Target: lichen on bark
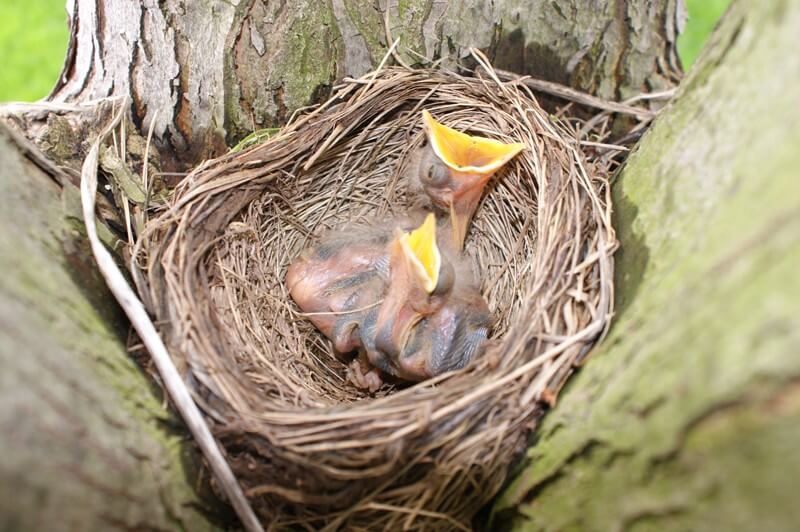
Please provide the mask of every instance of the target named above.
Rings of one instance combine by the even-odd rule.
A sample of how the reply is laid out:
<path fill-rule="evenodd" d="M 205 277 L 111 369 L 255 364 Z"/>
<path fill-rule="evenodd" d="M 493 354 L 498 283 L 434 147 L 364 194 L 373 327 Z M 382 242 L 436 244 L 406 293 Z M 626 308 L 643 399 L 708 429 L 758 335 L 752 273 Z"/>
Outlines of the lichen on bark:
<path fill-rule="evenodd" d="M 225 124 L 229 141 L 233 143 L 255 129 L 278 127 L 284 124 L 295 110 L 326 97 L 337 76 L 337 63 L 342 47 L 341 34 L 336 24 L 332 7 L 327 3 L 304 1 L 290 4 L 255 1 L 247 1 L 240 4 L 228 37 L 229 52 L 225 62 L 226 114 Z"/>
<path fill-rule="evenodd" d="M 57 103 L 83 102 L 109 96 L 131 97 L 131 119 L 143 137 L 152 125 L 164 171 L 183 172 L 205 159 L 219 154 L 255 129 L 282 126 L 298 108 L 321 102 L 329 95 L 332 86 L 346 76 L 360 76 L 376 67 L 388 51 L 387 33 L 401 41 L 395 53 L 410 65 L 437 63 L 452 70 L 470 66 L 469 47 L 484 49 L 496 66 L 565 83 L 607 98 L 623 98 L 638 92 L 670 87 L 677 81 L 676 32 L 682 21 L 682 0 L 644 0 L 597 3 L 508 0 L 497 2 L 478 0 L 304 0 L 295 2 L 188 0 L 133 3 L 120 0 L 95 0 L 70 3 L 70 20 L 74 29 L 62 75 L 49 99 Z"/>

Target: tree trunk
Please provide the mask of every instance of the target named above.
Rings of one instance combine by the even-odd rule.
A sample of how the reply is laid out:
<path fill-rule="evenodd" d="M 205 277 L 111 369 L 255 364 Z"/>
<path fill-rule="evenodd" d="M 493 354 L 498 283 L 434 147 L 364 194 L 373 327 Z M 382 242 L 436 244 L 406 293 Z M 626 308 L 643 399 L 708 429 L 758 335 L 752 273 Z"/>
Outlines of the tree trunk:
<path fill-rule="evenodd" d="M 295 110 L 326 98 L 335 82 L 346 76 L 359 76 L 377 67 L 387 52 L 386 7 L 388 2 L 388 36 L 401 39 L 398 51 L 401 60 L 414 65 L 440 60 L 444 67 L 455 68 L 468 56 L 468 47 L 482 48 L 497 67 L 565 83 L 609 99 L 621 99 L 644 91 L 670 88 L 676 81 L 680 71 L 674 41 L 685 17 L 682 0 L 617 0 L 610 2 L 519 0 L 488 2 L 481 0 L 301 0 L 290 2 L 259 0 L 179 0 L 132 2 L 121 0 L 75 0 L 69 11 L 73 32 L 62 76 L 50 97 L 53 102 L 83 102 L 113 95 L 132 96 L 132 120 L 144 134 L 151 125 L 166 170 L 178 170 L 215 154 L 254 129 L 283 125 Z"/>
<path fill-rule="evenodd" d="M 735 4 L 677 100 L 646 137 L 615 185 L 617 226 L 623 245 L 618 262 L 618 320 L 601 350 L 573 382 L 543 426 L 529 463 L 497 504 L 497 521 L 520 529 L 739 528 L 785 529 L 800 520 L 794 497 L 800 439 L 799 281 L 795 265 L 800 263 L 800 183 L 795 179 L 800 141 L 799 58 L 791 52 L 800 23 L 798 2 Z M 81 230 L 76 188 L 66 180 L 56 183 L 28 162 L 0 130 L 0 202 L 0 364 L 0 529 L 210 529 L 209 502 L 195 494 L 194 456 L 174 418 L 160 406 L 145 377 L 129 359 L 118 332 L 127 330 L 92 264 Z M 335 80 L 370 70 L 387 52 L 382 10 L 371 1 L 277 2 L 75 0 L 71 13 L 74 32 L 63 75 L 50 100 L 81 103 L 109 95 L 132 95 L 132 118 L 143 133 L 152 125 L 165 170 L 184 168 L 219 151 L 249 130 L 283 123 L 297 108 L 325 97 Z M 401 39 L 400 58 L 409 63 L 436 58 L 452 68 L 472 45 L 484 49 L 497 66 L 562 82 L 612 99 L 671 86 L 679 69 L 674 54 L 675 33 L 683 18 L 681 0 L 593 2 L 417 1 L 391 2 L 390 34 Z M 72 157 L 81 146 L 70 146 L 68 123 L 51 115 L 39 128 L 54 156 L 67 146 Z"/>
<path fill-rule="evenodd" d="M 795 531 L 800 523 L 797 489 L 800 467 L 800 207 L 800 57 L 793 53 L 800 28 L 800 2 L 776 1 L 767 3 L 735 2 L 673 103 L 646 135 L 615 183 L 616 222 L 622 246 L 617 258 L 618 315 L 608 339 L 569 386 L 555 410 L 547 416 L 526 465 L 496 505 L 496 523 L 518 530 L 758 530 Z"/>
<path fill-rule="evenodd" d="M 194 491 L 204 483 L 197 477 L 198 458 L 176 418 L 158 401 L 147 379 L 128 356 L 124 344 L 128 328 L 94 266 L 82 228 L 78 188 L 67 181 L 58 183 L 24 157 L 6 127 L 0 127 L 0 315 L 0 530 L 207 530 L 215 527 L 209 518 L 215 506 Z"/>

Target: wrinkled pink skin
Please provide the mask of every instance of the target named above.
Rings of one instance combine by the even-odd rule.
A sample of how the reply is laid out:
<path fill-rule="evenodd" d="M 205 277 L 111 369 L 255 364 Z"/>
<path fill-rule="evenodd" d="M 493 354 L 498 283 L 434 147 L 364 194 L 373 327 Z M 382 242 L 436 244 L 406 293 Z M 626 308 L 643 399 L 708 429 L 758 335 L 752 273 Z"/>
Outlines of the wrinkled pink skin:
<path fill-rule="evenodd" d="M 377 391 L 382 386 L 384 382 L 379 369 L 371 366 L 365 361 L 362 353 L 349 364 L 347 372 L 348 381 L 358 388 L 368 390 L 373 393 Z"/>
<path fill-rule="evenodd" d="M 346 278 L 361 274 L 367 277 L 376 270 L 376 262 L 385 256 L 385 251 L 380 247 L 361 245 L 354 243 L 343 251 L 324 258 L 315 256 L 315 249 L 306 250 L 288 269 L 286 279 L 290 294 L 302 311 L 311 314 L 307 317 L 324 335 L 333 340 L 336 351 L 340 353 L 347 353 L 361 346 L 357 334 L 338 333 L 335 329 L 337 322 L 346 312 L 370 305 L 382 297 L 384 289 L 384 282 L 376 276 L 362 283 L 336 288 L 336 284 Z"/>
<path fill-rule="evenodd" d="M 341 355 L 358 350 L 360 355 L 349 364 L 347 373 L 349 381 L 359 388 L 377 391 L 383 383 L 381 372 L 370 363 L 361 341 L 364 317 L 367 313 L 377 311 L 377 304 L 384 297 L 387 279 L 387 243 L 392 232 L 388 226 L 348 228 L 323 236 L 320 243 L 304 251 L 290 266 L 287 272 L 286 281 L 290 294 L 302 311 L 309 314 L 308 318 L 324 335 L 332 340 L 335 351 Z M 310 313 L 337 313 L 333 314 L 314 314 Z"/>
<path fill-rule="evenodd" d="M 384 302 L 379 309 L 374 334 L 362 335 L 362 342 L 371 362 L 386 372 L 405 380 L 414 382 L 424 380 L 444 372 L 462 368 L 473 358 L 480 355 L 490 324 L 490 311 L 465 264 L 456 263 L 455 273 L 450 278 L 454 281 L 428 295 L 420 296 L 417 289 L 417 296 L 409 299 L 403 298 L 402 294 L 413 294 L 415 289 L 403 289 L 402 283 L 395 284 L 393 279 Z M 446 255 L 442 259 L 452 265 L 452 259 Z M 394 291 L 399 292 L 398 297 L 392 297 Z"/>
<path fill-rule="evenodd" d="M 424 380 L 443 372 L 461 368 L 473 358 L 480 355 L 490 322 L 489 310 L 474 282 L 470 270 L 452 250 L 449 224 L 442 224 L 436 231 L 445 264 L 452 265 L 451 283 L 429 295 L 417 286 L 390 243 L 396 225 L 407 231 L 418 224 L 416 219 L 402 219 L 392 227 L 351 228 L 328 235 L 318 245 L 303 252 L 288 269 L 286 280 L 292 298 L 321 332 L 333 341 L 334 349 L 342 355 L 358 349 L 360 355 L 348 365 L 348 378 L 355 386 L 375 392 L 381 386 L 386 375 L 414 382 Z M 389 268 L 390 255 L 393 267 Z"/>

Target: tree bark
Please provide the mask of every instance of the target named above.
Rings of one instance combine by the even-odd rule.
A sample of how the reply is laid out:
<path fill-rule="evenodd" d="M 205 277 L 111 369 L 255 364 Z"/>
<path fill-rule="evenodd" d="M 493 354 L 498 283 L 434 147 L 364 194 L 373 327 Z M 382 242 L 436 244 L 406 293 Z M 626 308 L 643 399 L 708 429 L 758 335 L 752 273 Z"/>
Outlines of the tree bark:
<path fill-rule="evenodd" d="M 673 104 L 644 139 L 615 184 L 616 223 L 623 246 L 618 258 L 618 317 L 610 337 L 571 384 L 543 426 L 521 472 L 496 505 L 495 523 L 523 530 L 722 529 L 786 529 L 800 520 L 794 498 L 800 439 L 800 303 L 796 264 L 800 263 L 800 184 L 794 176 L 800 164 L 800 58 L 791 52 L 800 23 L 798 2 L 778 0 L 769 4 L 736 3 Z M 0 268 L 0 447 L 0 529 L 212 529 L 216 523 L 205 514 L 211 503 L 195 493 L 193 450 L 126 353 L 119 332 L 127 330 L 93 266 L 82 235 L 76 188 L 65 179 L 57 183 L 30 164 L 0 129 Z M 387 51 L 382 11 L 366 0 L 275 2 L 76 0 L 71 11 L 74 33 L 63 75 L 50 100 L 80 103 L 110 95 L 133 96 L 132 117 L 142 132 L 152 125 L 166 168 L 183 168 L 224 149 L 224 145 L 255 128 L 282 124 L 296 108 L 323 98 L 336 80 L 373 69 Z M 407 62 L 436 58 L 453 68 L 473 45 L 486 51 L 498 67 L 530 73 L 614 99 L 671 86 L 678 70 L 673 41 L 683 16 L 680 0 L 589 2 L 408 1 L 391 3 L 391 37 L 401 37 L 400 57 Z M 51 114 L 45 128 L 53 153 L 69 144 L 70 125 Z"/>
<path fill-rule="evenodd" d="M 615 183 L 616 225 L 622 245 L 617 258 L 618 316 L 609 337 L 567 389 L 560 404 L 547 417 L 521 471 L 494 508 L 497 528 L 520 530 L 662 530 L 796 530 L 800 517 L 796 491 L 800 470 L 800 263 L 800 151 L 800 57 L 792 53 L 800 27 L 800 3 L 784 0 L 767 3 L 738 2 L 733 5 L 673 103 L 648 132 Z"/>
<path fill-rule="evenodd" d="M 128 328 L 94 266 L 82 228 L 78 189 L 67 180 L 58 182 L 25 159 L 6 128 L 0 124 L 0 282 L 0 506 L 0 530 L 213 530 L 215 504 L 194 489 L 205 484 L 198 476 L 198 457 L 180 424 L 156 396 L 150 383 L 129 357 L 124 346 Z"/>
<path fill-rule="evenodd" d="M 505 0 L 499 3 L 480 0 L 300 0 L 293 2 L 258 0 L 177 0 L 132 2 L 121 0 L 72 0 L 69 11 L 73 32 L 62 76 L 49 98 L 56 103 L 84 102 L 112 95 L 132 96 L 132 119 L 143 135 L 151 126 L 166 170 L 182 169 L 218 153 L 253 129 L 282 126 L 296 109 L 324 100 L 338 80 L 346 76 L 359 76 L 377 67 L 387 52 L 387 35 L 401 40 L 397 51 L 402 61 L 413 65 L 438 61 L 449 69 L 466 63 L 469 46 L 484 50 L 497 67 L 564 83 L 609 99 L 623 99 L 638 92 L 670 88 L 681 73 L 674 42 L 684 19 L 683 0 L 617 0 L 610 2 Z"/>

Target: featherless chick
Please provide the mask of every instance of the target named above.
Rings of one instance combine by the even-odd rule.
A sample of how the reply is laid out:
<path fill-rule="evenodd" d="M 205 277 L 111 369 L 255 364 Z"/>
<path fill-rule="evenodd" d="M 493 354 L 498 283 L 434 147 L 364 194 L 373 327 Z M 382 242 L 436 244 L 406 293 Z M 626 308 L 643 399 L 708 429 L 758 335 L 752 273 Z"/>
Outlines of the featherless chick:
<path fill-rule="evenodd" d="M 469 267 L 454 250 L 438 246 L 435 216 L 430 213 L 418 228 L 413 229 L 414 221 L 408 218 L 376 226 L 352 227 L 326 235 L 320 244 L 305 251 L 288 269 L 286 280 L 292 298 L 322 333 L 332 340 L 334 349 L 341 354 L 358 351 L 359 355 L 350 366 L 350 380 L 359 387 L 375 391 L 387 376 L 415 382 L 461 367 L 480 354 L 489 330 L 490 313 Z"/>
<path fill-rule="evenodd" d="M 440 213 L 450 226 L 453 245 L 457 250 L 462 251 L 472 217 L 477 208 L 486 185 L 492 176 L 526 147 L 520 143 L 505 143 L 492 139 L 469 135 L 455 130 L 437 122 L 426 109 L 422 113 L 427 142 L 413 154 L 407 168 L 407 192 L 414 209 L 431 210 Z"/>
<path fill-rule="evenodd" d="M 444 372 L 462 368 L 483 352 L 491 319 L 489 309 L 478 288 L 479 284 L 468 264 L 460 255 L 472 217 L 490 178 L 525 147 L 521 143 L 507 144 L 491 139 L 468 135 L 438 123 L 426 109 L 422 115 L 428 143 L 416 152 L 407 168 L 408 194 L 413 204 L 409 213 L 388 223 L 344 228 L 325 235 L 317 246 L 305 250 L 289 268 L 286 280 L 291 295 L 300 308 L 325 336 L 330 338 L 337 353 L 359 352 L 349 367 L 349 378 L 356 386 L 376 391 L 387 375 L 408 381 L 420 381 Z M 443 215 L 438 226 L 435 218 L 430 209 Z"/>

